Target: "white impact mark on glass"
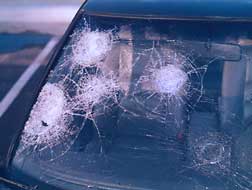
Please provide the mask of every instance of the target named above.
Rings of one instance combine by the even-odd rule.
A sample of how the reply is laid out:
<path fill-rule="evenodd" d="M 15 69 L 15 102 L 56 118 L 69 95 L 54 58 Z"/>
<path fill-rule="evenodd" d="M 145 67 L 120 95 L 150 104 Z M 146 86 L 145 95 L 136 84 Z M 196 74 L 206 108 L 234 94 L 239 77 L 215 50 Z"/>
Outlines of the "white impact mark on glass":
<path fill-rule="evenodd" d="M 140 65 L 144 59 L 144 65 L 140 69 L 144 70 L 136 81 L 132 95 L 136 101 L 143 109 L 141 114 L 148 118 L 157 120 L 166 126 L 168 124 L 168 120 L 172 121 L 173 120 L 177 128 L 183 127 L 185 123 L 185 118 L 181 118 L 179 112 L 184 109 L 184 113 L 188 113 L 195 108 L 196 104 L 200 102 L 203 92 L 203 79 L 208 65 L 204 65 L 198 68 L 194 63 L 194 59 L 184 52 L 181 52 L 169 47 L 169 44 L 161 46 L 158 44 L 153 43 L 152 49 L 144 49 L 139 53 L 135 63 L 136 67 Z"/>
<path fill-rule="evenodd" d="M 69 111 L 67 104 L 66 98 L 62 89 L 58 86 L 54 84 L 47 83 L 43 88 L 39 95 L 38 99 L 31 112 L 29 120 L 26 122 L 25 126 L 21 140 L 26 146 L 33 146 L 46 144 L 48 146 L 53 146 L 60 142 L 66 136 L 70 133 L 68 126 L 71 121 L 71 117 L 67 114 Z"/>
<path fill-rule="evenodd" d="M 188 79 L 187 73 L 185 72 L 177 66 L 169 64 L 169 65 L 162 67 L 154 72 L 153 75 L 155 87 L 157 92 L 169 94 L 167 95 L 171 96 L 175 96 L 179 94 L 179 93 L 184 87 Z"/>
<path fill-rule="evenodd" d="M 92 121 L 95 128 L 99 137 L 99 140 L 101 140 L 101 134 L 99 128 L 96 123 L 95 119 L 97 115 L 101 114 L 102 116 L 105 112 L 105 109 L 111 107 L 111 104 L 118 103 L 117 94 L 120 89 L 119 83 L 113 76 L 107 77 L 102 75 L 96 74 L 94 75 L 90 75 L 84 76 L 80 79 L 78 83 L 76 83 L 77 87 L 76 95 L 70 100 L 69 105 L 71 108 L 73 117 L 76 115 L 84 118 L 84 120 L 88 119 Z M 99 105 L 99 109 L 94 109 L 95 105 Z M 103 152 L 103 148 L 101 144 L 100 152 Z"/>
<path fill-rule="evenodd" d="M 72 56 L 73 62 L 83 66 L 91 66 L 99 64 L 109 51 L 111 50 L 112 46 L 112 33 L 110 32 L 106 32 L 92 31 L 91 32 L 89 28 L 86 28 L 86 29 L 82 31 L 78 31 L 73 34 L 74 43 L 72 47 L 72 51 L 73 55 Z"/>
<path fill-rule="evenodd" d="M 112 77 L 107 77 L 100 75 L 95 74 L 97 75 L 91 75 L 83 76 L 79 81 L 77 85 L 77 91 L 71 102 L 72 108 L 73 110 L 80 109 L 86 112 L 87 114 L 93 112 L 92 110 L 95 105 L 105 100 L 110 98 L 114 98 L 116 94 L 119 90 L 120 88 L 119 84 L 117 80 L 111 76 Z"/>
<path fill-rule="evenodd" d="M 230 164 L 231 154 L 230 139 L 227 137 L 219 136 L 218 134 L 212 133 L 208 133 L 206 134 L 208 135 L 197 138 L 194 143 L 193 142 L 191 149 L 192 147 L 193 168 L 199 171 L 204 174 L 209 175 L 213 175 L 220 174 L 222 175 L 228 173 L 230 169 Z"/>

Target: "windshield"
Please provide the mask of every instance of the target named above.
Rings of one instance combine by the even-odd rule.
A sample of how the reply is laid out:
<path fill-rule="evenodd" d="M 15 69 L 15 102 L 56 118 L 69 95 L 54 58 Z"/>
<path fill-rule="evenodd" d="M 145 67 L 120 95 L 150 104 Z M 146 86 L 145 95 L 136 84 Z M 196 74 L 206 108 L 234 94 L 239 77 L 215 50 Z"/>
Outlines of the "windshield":
<path fill-rule="evenodd" d="M 46 183 L 71 190 L 87 188 L 106 189 L 201 190 L 221 190 L 244 189 L 248 190 L 252 188 L 252 140 L 251 136 L 252 108 L 252 25 L 248 23 L 236 23 L 152 20 L 106 18 L 83 15 L 77 22 L 74 29 L 61 51 L 41 91 L 26 123 L 12 165 L 14 169 Z"/>

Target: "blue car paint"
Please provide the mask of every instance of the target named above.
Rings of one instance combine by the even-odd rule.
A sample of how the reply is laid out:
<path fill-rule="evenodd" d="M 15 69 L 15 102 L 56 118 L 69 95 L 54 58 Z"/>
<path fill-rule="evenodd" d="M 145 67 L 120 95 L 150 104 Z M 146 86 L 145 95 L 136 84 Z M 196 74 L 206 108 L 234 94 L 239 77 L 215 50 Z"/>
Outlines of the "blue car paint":
<path fill-rule="evenodd" d="M 207 19 L 222 20 L 228 19 L 241 20 L 248 20 L 252 19 L 252 0 L 101 0 L 89 0 L 85 6 L 83 7 L 88 14 L 108 15 L 113 16 L 134 17 L 157 18 L 184 19 L 196 19 L 203 20 Z"/>

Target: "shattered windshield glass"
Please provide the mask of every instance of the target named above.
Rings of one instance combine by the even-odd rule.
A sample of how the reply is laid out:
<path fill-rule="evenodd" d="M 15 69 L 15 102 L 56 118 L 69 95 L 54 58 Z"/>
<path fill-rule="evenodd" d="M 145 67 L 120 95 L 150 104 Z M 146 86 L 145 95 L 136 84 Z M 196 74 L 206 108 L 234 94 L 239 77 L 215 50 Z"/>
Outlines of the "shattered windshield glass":
<path fill-rule="evenodd" d="M 86 188 L 97 189 L 119 189 L 192 190 L 248 190 L 252 188 L 252 131 L 250 126 L 252 122 L 252 27 L 247 23 L 234 23 L 127 19 L 107 18 L 84 15 L 78 20 L 74 29 L 63 48 L 41 91 L 26 123 L 12 164 L 13 169 L 49 184 L 74 190 Z"/>

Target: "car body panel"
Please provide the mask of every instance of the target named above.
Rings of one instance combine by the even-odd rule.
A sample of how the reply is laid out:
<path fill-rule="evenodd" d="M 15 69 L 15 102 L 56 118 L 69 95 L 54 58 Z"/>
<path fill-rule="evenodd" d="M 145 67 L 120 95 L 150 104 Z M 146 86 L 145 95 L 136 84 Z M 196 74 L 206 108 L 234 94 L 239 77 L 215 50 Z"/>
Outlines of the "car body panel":
<path fill-rule="evenodd" d="M 208 19 L 215 20 L 252 20 L 252 0 L 224 0 L 220 1 L 216 0 L 178 0 L 180 1 L 172 0 L 109 0 L 89 0 L 84 7 L 85 10 L 88 14 L 118 17 L 137 17 L 149 19 L 161 18 L 165 19 L 186 20 L 204 20 Z"/>

